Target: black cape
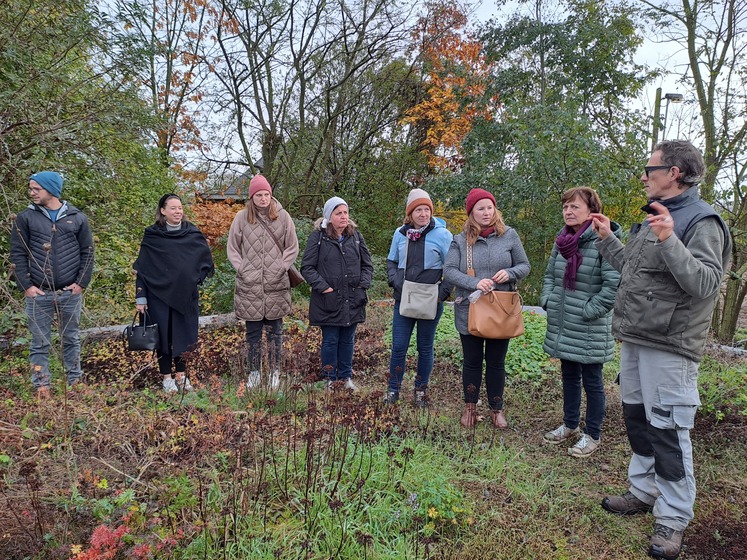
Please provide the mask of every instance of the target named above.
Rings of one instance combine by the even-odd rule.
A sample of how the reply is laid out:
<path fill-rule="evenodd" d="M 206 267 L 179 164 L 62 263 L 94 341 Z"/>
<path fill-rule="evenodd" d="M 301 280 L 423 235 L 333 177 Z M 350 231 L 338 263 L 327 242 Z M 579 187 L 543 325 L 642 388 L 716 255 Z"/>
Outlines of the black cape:
<path fill-rule="evenodd" d="M 215 272 L 211 252 L 203 235 L 197 227 L 185 220 L 180 230 L 169 231 L 163 226 L 156 224 L 146 228 L 138 257 L 133 266 L 138 276 L 138 284 L 145 288 L 143 293 L 148 299 L 148 317 L 159 324 L 160 338 L 160 351 L 164 354 L 179 355 L 193 345 L 197 340 L 199 311 L 197 285 Z"/>

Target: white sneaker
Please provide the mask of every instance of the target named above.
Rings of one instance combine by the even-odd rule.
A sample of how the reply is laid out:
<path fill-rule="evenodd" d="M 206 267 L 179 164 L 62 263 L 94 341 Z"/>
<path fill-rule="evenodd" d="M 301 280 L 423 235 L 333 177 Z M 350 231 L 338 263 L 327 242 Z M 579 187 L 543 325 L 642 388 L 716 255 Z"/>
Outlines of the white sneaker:
<path fill-rule="evenodd" d="M 162 382 L 163 390 L 168 393 L 178 392 L 178 388 L 175 380 L 171 377 L 165 377 Z"/>
<path fill-rule="evenodd" d="M 175 383 L 178 389 L 186 392 L 194 390 L 187 376 L 186 375 L 182 377 L 175 379 Z"/>
<path fill-rule="evenodd" d="M 252 389 L 260 385 L 261 379 L 259 371 L 251 371 L 247 378 L 246 385 L 247 389 Z"/>
<path fill-rule="evenodd" d="M 279 389 L 280 385 L 280 372 L 276 369 L 271 375 L 270 382 L 270 386 L 271 390 L 275 391 Z"/>
<path fill-rule="evenodd" d="M 600 441 L 594 439 L 586 433 L 584 433 L 575 445 L 568 449 L 568 454 L 575 457 L 585 457 L 591 455 L 599 447 Z"/>
<path fill-rule="evenodd" d="M 548 443 L 556 445 L 580 434 L 580 428 L 571 429 L 563 424 L 557 428 L 543 435 L 543 439 Z"/>
<path fill-rule="evenodd" d="M 353 392 L 357 392 L 359 391 L 358 387 L 354 384 L 351 378 L 346 378 L 344 388 L 349 390 Z"/>

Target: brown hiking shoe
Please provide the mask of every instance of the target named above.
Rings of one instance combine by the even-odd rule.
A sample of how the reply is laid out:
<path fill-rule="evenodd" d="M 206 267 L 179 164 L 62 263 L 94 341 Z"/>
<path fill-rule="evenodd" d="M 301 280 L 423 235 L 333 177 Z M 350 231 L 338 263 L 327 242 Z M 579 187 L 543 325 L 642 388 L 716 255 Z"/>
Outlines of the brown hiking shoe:
<path fill-rule="evenodd" d="M 46 386 L 41 386 L 36 389 L 36 397 L 38 401 L 45 401 L 51 399 L 51 391 L 50 387 Z"/>
<path fill-rule="evenodd" d="M 620 515 L 631 515 L 641 513 L 649 513 L 653 511 L 653 506 L 647 504 L 638 498 L 629 491 L 620 496 L 608 496 L 604 498 L 601 505 L 606 511 Z"/>
<path fill-rule="evenodd" d="M 678 557 L 681 548 L 684 531 L 678 531 L 672 528 L 656 523 L 654 526 L 653 534 L 651 538 L 648 553 L 650 557 L 668 560 L 674 560 Z"/>

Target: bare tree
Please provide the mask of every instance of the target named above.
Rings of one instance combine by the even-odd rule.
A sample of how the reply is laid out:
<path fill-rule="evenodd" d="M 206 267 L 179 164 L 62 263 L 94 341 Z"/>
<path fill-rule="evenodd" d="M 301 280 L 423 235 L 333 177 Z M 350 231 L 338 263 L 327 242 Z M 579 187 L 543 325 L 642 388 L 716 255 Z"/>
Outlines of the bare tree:
<path fill-rule="evenodd" d="M 366 0 L 327 2 L 320 0 L 290 0 L 278 2 L 222 0 L 217 40 L 222 53 L 222 63 L 215 72 L 223 87 L 223 107 L 232 110 L 238 139 L 247 165 L 256 171 L 256 154 L 261 153 L 263 172 L 280 186 L 282 195 L 311 210 L 321 196 L 319 186 L 323 184 L 327 192 L 337 190 L 353 171 L 352 162 L 363 147 L 370 147 L 373 140 L 393 133 L 401 112 L 398 102 L 408 79 L 407 65 L 397 64 L 397 56 L 403 53 L 409 35 L 408 14 L 395 10 L 392 0 Z M 385 79 L 395 80 L 400 87 L 388 88 L 382 84 Z"/>
<path fill-rule="evenodd" d="M 747 72 L 747 4 L 742 0 L 682 0 L 678 3 L 656 3 L 642 0 L 660 26 L 664 40 L 678 43 L 687 53 L 688 65 L 680 80 L 694 89 L 699 109 L 707 174 L 701 186 L 701 194 L 704 199 L 722 205 L 734 242 L 731 266 L 728 276 L 722 305 L 714 314 L 713 326 L 718 340 L 731 341 L 735 332 L 739 313 L 747 293 L 747 194 L 744 183 L 747 166 Z"/>
<path fill-rule="evenodd" d="M 171 166 L 173 155 L 205 147 L 198 121 L 199 106 L 203 99 L 205 80 L 213 63 L 208 51 L 212 44 L 208 39 L 215 15 L 210 4 L 203 0 L 116 0 L 117 19 L 122 27 L 121 53 L 129 58 L 151 107 L 159 122 L 154 128 L 154 142 L 161 152 L 162 161 L 165 166 Z"/>

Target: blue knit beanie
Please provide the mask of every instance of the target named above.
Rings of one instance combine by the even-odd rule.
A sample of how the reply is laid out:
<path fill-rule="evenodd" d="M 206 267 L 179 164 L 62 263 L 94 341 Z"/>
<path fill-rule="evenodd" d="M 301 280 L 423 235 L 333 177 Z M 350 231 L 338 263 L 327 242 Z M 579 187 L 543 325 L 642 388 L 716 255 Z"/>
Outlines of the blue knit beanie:
<path fill-rule="evenodd" d="M 60 174 L 50 171 L 44 171 L 32 174 L 29 180 L 33 180 L 45 190 L 55 197 L 59 199 L 61 196 L 63 180 Z"/>

